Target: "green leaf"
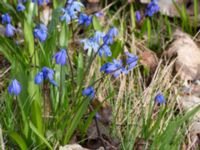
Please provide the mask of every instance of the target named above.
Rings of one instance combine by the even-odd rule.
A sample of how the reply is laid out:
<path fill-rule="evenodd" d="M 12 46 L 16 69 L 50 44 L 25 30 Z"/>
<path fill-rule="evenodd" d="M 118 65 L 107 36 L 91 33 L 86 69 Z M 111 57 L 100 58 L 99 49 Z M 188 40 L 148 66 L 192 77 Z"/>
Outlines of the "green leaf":
<path fill-rule="evenodd" d="M 68 143 L 78 125 L 81 120 L 81 119 L 86 111 L 87 111 L 88 106 L 90 102 L 90 101 L 91 100 L 87 99 L 82 102 L 84 103 L 82 103 L 74 117 L 71 119 L 73 119 L 70 124 L 68 128 L 67 127 L 67 132 L 64 138 L 64 144 Z"/>
<path fill-rule="evenodd" d="M 47 147 L 51 150 L 53 150 L 53 148 L 48 142 L 42 134 L 40 134 L 40 133 L 36 127 L 34 126 L 32 122 L 30 122 L 30 125 L 29 123 L 31 130 L 32 128 L 32 130 L 41 140 L 42 141 L 44 142 Z"/>
<path fill-rule="evenodd" d="M 94 29 L 98 31 L 101 31 L 102 29 L 99 19 L 95 16 L 94 15 L 92 20 Z"/>
<path fill-rule="evenodd" d="M 8 134 L 13 141 L 17 143 L 17 144 L 21 150 L 28 150 L 28 146 L 27 146 L 25 141 L 24 140 L 18 133 L 15 132 L 12 132 L 8 133 Z"/>

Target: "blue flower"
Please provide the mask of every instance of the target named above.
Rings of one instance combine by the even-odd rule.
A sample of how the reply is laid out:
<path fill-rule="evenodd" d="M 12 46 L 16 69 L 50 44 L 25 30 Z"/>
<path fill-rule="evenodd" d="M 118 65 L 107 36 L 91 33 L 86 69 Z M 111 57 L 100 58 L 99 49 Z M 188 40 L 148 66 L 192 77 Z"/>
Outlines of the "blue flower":
<path fill-rule="evenodd" d="M 92 17 L 87 15 L 88 14 L 82 13 L 81 13 L 79 17 L 78 23 L 81 25 L 84 24 L 87 26 L 89 26 L 90 25 L 92 21 Z"/>
<path fill-rule="evenodd" d="M 35 81 L 34 79 L 35 83 L 36 84 L 40 84 L 44 81 L 42 80 L 49 80 L 50 82 L 51 83 L 55 86 L 57 86 L 57 84 L 54 80 L 53 78 L 54 76 L 54 71 L 51 69 L 47 67 L 43 67 L 41 72 L 39 72 L 35 77 Z"/>
<path fill-rule="evenodd" d="M 90 87 L 87 88 L 82 91 L 82 95 L 85 96 L 87 96 L 91 99 L 93 99 L 95 95 L 95 93 L 94 88 L 90 86 Z"/>
<path fill-rule="evenodd" d="M 104 13 L 100 11 L 101 12 L 96 12 L 95 15 L 97 17 L 103 17 L 104 15 Z"/>
<path fill-rule="evenodd" d="M 103 54 L 107 57 L 112 55 L 111 50 L 110 52 L 110 47 L 108 45 L 104 44 L 100 49 L 99 51 L 99 55 L 101 58 Z"/>
<path fill-rule="evenodd" d="M 157 3 L 157 0 L 153 0 L 148 4 L 145 15 L 149 16 L 150 17 L 151 17 L 156 13 L 158 12 L 160 8 L 159 7 Z"/>
<path fill-rule="evenodd" d="M 107 44 L 112 44 L 113 42 L 113 38 L 114 38 L 118 35 L 118 31 L 117 28 L 113 27 L 114 28 L 111 28 L 103 38 L 104 43 Z"/>
<path fill-rule="evenodd" d="M 80 12 L 82 7 L 83 7 L 83 4 L 80 2 L 73 0 L 74 1 L 70 1 L 72 0 L 68 1 L 68 9 L 70 9 L 70 11 L 76 12 L 74 11 L 79 12 Z"/>
<path fill-rule="evenodd" d="M 21 3 L 18 3 L 17 8 L 17 10 L 18 12 L 23 11 L 25 10 L 25 6 Z"/>
<path fill-rule="evenodd" d="M 45 0 L 36 0 L 36 1 L 34 0 L 31 1 L 35 3 L 37 1 L 38 5 L 40 6 L 43 5 L 44 1 Z M 49 2 L 49 0 L 46 0 L 47 5 Z"/>
<path fill-rule="evenodd" d="M 67 54 L 66 55 L 66 50 L 64 49 L 60 49 L 62 50 L 58 52 L 52 57 L 55 58 L 56 62 L 56 64 L 60 64 L 62 66 L 66 64 Z"/>
<path fill-rule="evenodd" d="M 47 36 L 47 27 L 43 24 L 39 24 L 39 26 L 38 24 L 34 30 L 34 37 L 37 38 L 42 42 L 44 42 L 46 40 Z"/>
<path fill-rule="evenodd" d="M 16 96 L 20 94 L 21 90 L 21 85 L 15 78 L 14 81 L 13 79 L 11 83 L 8 87 L 8 91 L 10 94 L 14 94 Z"/>
<path fill-rule="evenodd" d="M 135 14 L 136 22 L 140 22 L 141 18 L 141 15 L 139 11 L 136 11 Z"/>
<path fill-rule="evenodd" d="M 84 50 L 89 50 L 90 49 L 94 51 L 95 52 L 97 52 L 99 48 L 99 44 L 93 37 L 91 38 L 82 40 L 81 42 L 84 44 Z"/>
<path fill-rule="evenodd" d="M 100 42 L 103 38 L 105 35 L 103 32 L 97 31 L 95 32 L 93 37 L 95 41 L 99 44 L 100 44 Z"/>
<path fill-rule="evenodd" d="M 113 62 L 111 63 L 109 62 L 103 65 L 100 69 L 101 73 L 102 71 L 105 72 L 107 74 L 113 74 L 113 75 L 116 79 L 121 73 L 125 73 L 126 74 L 127 72 L 125 68 L 124 68 L 121 60 L 119 60 L 113 59 Z"/>
<path fill-rule="evenodd" d="M 166 101 L 162 93 L 158 93 L 155 98 L 155 101 L 159 104 L 165 104 L 166 102 Z"/>
<path fill-rule="evenodd" d="M 81 11 L 81 7 L 83 7 L 83 4 L 79 2 L 72 0 L 68 0 L 66 8 L 62 8 L 61 10 L 63 13 L 63 14 L 60 18 L 61 21 L 65 20 L 67 24 L 71 22 L 73 19 L 77 19 L 78 17 L 77 18 L 77 13 Z"/>
<path fill-rule="evenodd" d="M 127 66 L 128 64 L 128 69 L 127 70 L 129 71 L 133 69 L 137 64 L 138 58 L 138 56 L 136 56 L 128 52 L 124 53 L 127 55 L 126 64 Z"/>
<path fill-rule="evenodd" d="M 107 34 L 112 37 L 116 37 L 118 35 L 118 31 L 117 28 L 113 27 L 108 31 L 108 33 Z"/>
<path fill-rule="evenodd" d="M 16 29 L 10 24 L 7 24 L 6 27 L 5 35 L 8 37 L 12 37 L 14 34 Z"/>
<path fill-rule="evenodd" d="M 6 14 L 2 14 L 2 24 L 6 24 L 4 23 L 9 24 L 11 23 L 11 19 L 8 13 L 4 13 Z"/>
<path fill-rule="evenodd" d="M 35 81 L 34 79 L 35 83 L 36 84 L 41 84 L 42 83 L 44 79 L 43 74 L 42 72 L 38 72 L 38 73 L 35 77 Z"/>

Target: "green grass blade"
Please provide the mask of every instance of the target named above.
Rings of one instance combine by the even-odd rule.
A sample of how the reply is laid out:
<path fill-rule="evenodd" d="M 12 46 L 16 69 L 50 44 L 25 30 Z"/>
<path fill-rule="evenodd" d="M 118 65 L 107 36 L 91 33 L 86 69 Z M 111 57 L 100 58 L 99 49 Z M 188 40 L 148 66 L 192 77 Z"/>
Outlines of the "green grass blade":
<path fill-rule="evenodd" d="M 11 139 L 15 142 L 16 142 L 20 149 L 23 150 L 28 150 L 28 146 L 27 146 L 25 141 L 24 140 L 19 134 L 15 132 L 12 132 L 8 134 Z"/>

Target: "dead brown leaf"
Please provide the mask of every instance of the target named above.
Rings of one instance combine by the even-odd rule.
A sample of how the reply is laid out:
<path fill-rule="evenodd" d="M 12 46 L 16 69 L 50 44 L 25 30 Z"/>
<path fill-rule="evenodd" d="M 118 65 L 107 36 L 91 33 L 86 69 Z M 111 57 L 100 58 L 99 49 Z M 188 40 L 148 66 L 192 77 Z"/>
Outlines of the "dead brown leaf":
<path fill-rule="evenodd" d="M 200 50 L 196 44 L 191 37 L 187 34 L 179 30 L 177 30 L 174 34 L 174 40 L 170 46 L 170 47 L 167 52 L 165 52 L 163 53 L 169 57 L 177 56 L 175 64 L 175 69 L 177 73 L 179 73 L 180 76 L 182 80 L 196 80 L 200 79 Z"/>

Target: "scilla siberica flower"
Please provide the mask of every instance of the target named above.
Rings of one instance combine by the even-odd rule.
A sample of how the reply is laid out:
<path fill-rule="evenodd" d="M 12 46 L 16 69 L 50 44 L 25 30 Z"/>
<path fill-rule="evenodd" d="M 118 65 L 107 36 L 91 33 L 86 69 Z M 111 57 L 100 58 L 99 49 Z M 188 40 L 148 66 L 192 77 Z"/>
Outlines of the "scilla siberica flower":
<path fill-rule="evenodd" d="M 16 8 L 18 12 L 23 11 L 25 10 L 25 6 L 21 3 L 18 3 L 17 8 Z"/>
<path fill-rule="evenodd" d="M 21 84 L 15 79 L 13 80 L 12 80 L 10 85 L 8 87 L 8 91 L 10 94 L 14 94 L 16 96 L 20 94 L 21 90 Z"/>
<path fill-rule="evenodd" d="M 11 23 L 11 19 L 8 13 L 4 13 L 6 14 L 2 14 L 2 24 L 6 24 L 4 23 L 9 24 Z"/>
<path fill-rule="evenodd" d="M 77 19 L 78 17 L 77 18 L 77 13 L 81 11 L 81 7 L 83 7 L 83 4 L 77 1 L 73 0 L 68 0 L 67 3 L 67 4 L 66 8 L 62 8 L 61 10 L 63 14 L 60 18 L 61 21 L 64 21 L 65 19 L 67 25 L 69 23 L 74 19 Z"/>
<path fill-rule="evenodd" d="M 146 11 L 146 13 L 145 14 L 150 17 L 151 17 L 156 13 L 158 12 L 160 8 L 159 7 L 157 3 L 157 0 L 152 0 L 148 5 Z"/>
<path fill-rule="evenodd" d="M 107 57 L 112 55 L 110 48 L 108 45 L 104 44 L 103 47 L 102 45 L 99 51 L 99 55 L 101 58 L 103 54 Z"/>
<path fill-rule="evenodd" d="M 16 29 L 10 24 L 7 24 L 6 27 L 5 35 L 8 37 L 12 37 L 14 34 Z"/>
<path fill-rule="evenodd" d="M 166 102 L 166 101 L 162 93 L 158 93 L 155 98 L 155 101 L 159 104 L 165 104 Z"/>
<path fill-rule="evenodd" d="M 79 16 L 79 17 L 78 21 L 79 25 L 84 25 L 85 24 L 87 28 L 91 23 L 92 21 L 92 16 L 88 16 L 87 14 L 83 13 L 82 12 Z"/>
<path fill-rule="evenodd" d="M 54 55 L 53 58 L 55 58 L 56 62 L 56 64 L 60 64 L 62 66 L 66 64 L 67 57 L 66 50 L 64 49 L 62 49 Z"/>
<path fill-rule="evenodd" d="M 126 64 L 128 67 L 127 71 L 131 71 L 137 64 L 138 58 L 139 57 L 128 52 L 127 52 L 125 53 L 127 57 L 126 60 Z"/>
<path fill-rule="evenodd" d="M 101 72 L 105 72 L 107 74 L 113 74 L 113 75 L 116 79 L 121 73 L 125 73 L 126 74 L 127 72 L 125 68 L 124 68 L 121 60 L 119 60 L 113 59 L 113 62 L 111 63 L 109 62 L 103 65 L 100 69 Z"/>
<path fill-rule="evenodd" d="M 37 2 L 39 6 L 44 5 L 42 4 L 46 1 L 42 0 L 33 0 L 31 1 L 35 3 L 36 2 Z M 46 0 L 47 5 L 49 2 L 49 0 Z"/>
<path fill-rule="evenodd" d="M 43 67 L 41 72 L 38 73 L 35 77 L 35 84 L 40 84 L 45 80 L 49 80 L 50 82 L 51 83 L 55 86 L 57 86 L 57 84 L 54 80 L 53 78 L 54 74 L 54 71 L 51 69 L 47 67 Z"/>
<path fill-rule="evenodd" d="M 136 22 L 140 22 L 141 18 L 141 15 L 139 11 L 136 11 L 135 14 Z"/>
<path fill-rule="evenodd" d="M 38 24 L 34 30 L 34 37 L 37 38 L 42 42 L 44 42 L 46 40 L 47 36 L 47 27 L 43 24 L 39 24 L 39 26 Z"/>
<path fill-rule="evenodd" d="M 118 35 L 118 31 L 117 28 L 113 27 L 114 28 L 111 28 L 103 38 L 104 44 L 108 44 L 106 45 L 111 44 L 113 43 L 113 39 Z"/>
<path fill-rule="evenodd" d="M 89 87 L 83 90 L 82 93 L 83 96 L 87 96 L 91 99 L 93 99 L 95 95 L 95 92 L 93 87 L 89 86 Z"/>

